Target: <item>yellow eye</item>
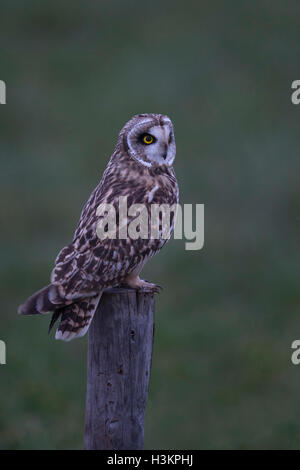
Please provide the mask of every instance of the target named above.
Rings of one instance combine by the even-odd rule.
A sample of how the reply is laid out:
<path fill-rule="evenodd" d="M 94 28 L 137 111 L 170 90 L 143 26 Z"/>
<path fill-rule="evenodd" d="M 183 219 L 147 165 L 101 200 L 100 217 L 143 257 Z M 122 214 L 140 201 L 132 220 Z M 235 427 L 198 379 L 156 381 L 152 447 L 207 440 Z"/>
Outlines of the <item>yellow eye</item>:
<path fill-rule="evenodd" d="M 154 139 L 150 134 L 146 134 L 143 138 L 143 142 L 146 144 L 148 144 L 148 145 L 153 143 Z"/>

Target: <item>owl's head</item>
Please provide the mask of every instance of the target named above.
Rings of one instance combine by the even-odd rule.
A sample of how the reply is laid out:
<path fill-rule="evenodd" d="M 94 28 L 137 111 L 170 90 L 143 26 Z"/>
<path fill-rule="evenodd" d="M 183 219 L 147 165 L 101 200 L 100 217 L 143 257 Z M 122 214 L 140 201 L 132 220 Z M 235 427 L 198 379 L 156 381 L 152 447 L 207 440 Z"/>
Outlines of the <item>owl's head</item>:
<path fill-rule="evenodd" d="M 171 166 L 175 158 L 176 148 L 173 124 L 169 118 L 165 115 L 157 114 L 139 114 L 130 119 L 123 128 L 120 135 L 123 144 L 130 157 L 134 158 L 139 163 L 147 167 L 165 165 Z"/>

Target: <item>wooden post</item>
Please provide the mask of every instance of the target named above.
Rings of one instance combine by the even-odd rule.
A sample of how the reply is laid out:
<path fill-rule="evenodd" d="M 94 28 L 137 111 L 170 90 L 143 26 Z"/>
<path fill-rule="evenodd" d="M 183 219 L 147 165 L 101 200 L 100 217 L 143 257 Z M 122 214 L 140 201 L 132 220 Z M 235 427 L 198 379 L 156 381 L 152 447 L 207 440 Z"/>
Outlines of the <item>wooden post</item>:
<path fill-rule="evenodd" d="M 85 450 L 122 450 L 143 449 L 144 437 L 144 421 L 150 375 L 154 329 L 154 295 L 147 292 L 137 292 L 131 289 L 116 288 L 108 290 L 103 295 L 89 330 L 86 409 L 85 430 Z"/>

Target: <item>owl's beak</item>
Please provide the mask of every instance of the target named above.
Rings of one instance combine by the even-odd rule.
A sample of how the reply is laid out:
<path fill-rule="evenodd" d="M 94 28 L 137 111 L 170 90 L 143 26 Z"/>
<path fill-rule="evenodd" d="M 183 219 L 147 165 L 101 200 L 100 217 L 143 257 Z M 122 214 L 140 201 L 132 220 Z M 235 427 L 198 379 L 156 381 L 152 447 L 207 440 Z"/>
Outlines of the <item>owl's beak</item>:
<path fill-rule="evenodd" d="M 162 154 L 162 158 L 165 160 L 167 156 L 168 152 L 168 145 L 166 144 L 164 144 L 164 149 Z"/>

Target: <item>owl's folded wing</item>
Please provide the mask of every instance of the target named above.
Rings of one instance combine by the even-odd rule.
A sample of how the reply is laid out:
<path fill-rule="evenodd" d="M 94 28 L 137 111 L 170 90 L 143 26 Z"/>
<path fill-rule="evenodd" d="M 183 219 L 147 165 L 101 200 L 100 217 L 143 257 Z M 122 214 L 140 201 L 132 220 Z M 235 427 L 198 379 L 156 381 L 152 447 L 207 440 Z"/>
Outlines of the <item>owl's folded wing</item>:
<path fill-rule="evenodd" d="M 87 211 L 85 221 L 82 225 L 82 230 L 76 232 L 73 242 L 63 248 L 57 257 L 55 267 L 51 276 L 51 282 L 60 285 L 65 290 L 65 299 L 73 299 L 80 298 L 84 296 L 92 296 L 107 287 L 111 287 L 120 283 L 124 277 L 138 265 L 147 254 L 147 248 L 145 245 L 145 240 L 139 239 L 137 240 L 113 238 L 100 239 L 97 233 L 97 225 L 101 219 L 95 212 Z M 119 221 L 118 212 L 118 200 L 117 198 L 109 202 L 115 207 L 117 224 L 116 229 L 117 234 Z M 127 226 L 133 218 L 129 216 L 126 222 Z"/>

